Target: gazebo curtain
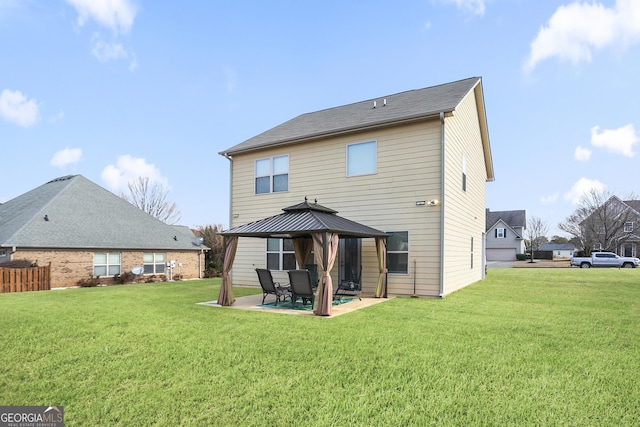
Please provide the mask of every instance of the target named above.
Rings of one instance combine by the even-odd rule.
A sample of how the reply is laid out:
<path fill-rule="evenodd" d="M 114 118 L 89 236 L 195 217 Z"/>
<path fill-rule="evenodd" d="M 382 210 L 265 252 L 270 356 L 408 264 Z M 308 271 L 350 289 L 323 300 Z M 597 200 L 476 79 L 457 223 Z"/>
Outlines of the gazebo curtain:
<path fill-rule="evenodd" d="M 235 258 L 238 241 L 238 236 L 224 236 L 224 252 L 223 271 L 222 282 L 219 293 L 218 300 L 218 304 L 224 306 L 231 306 L 235 300 L 233 292 L 231 280 L 229 276 L 229 272 L 233 264 Z"/>
<path fill-rule="evenodd" d="M 376 237 L 375 240 L 377 256 L 379 272 L 378 282 L 376 287 L 375 294 L 375 298 L 380 298 L 386 296 L 387 278 L 386 253 L 386 249 L 387 237 Z"/>
<path fill-rule="evenodd" d="M 338 250 L 339 237 L 337 233 L 316 233 L 312 235 L 314 249 L 315 253 L 316 261 L 319 267 L 319 272 L 321 276 L 316 297 L 317 305 L 313 313 L 317 315 L 327 316 L 331 315 L 333 298 L 333 290 L 332 281 L 330 273 L 333 267 Z"/>
<path fill-rule="evenodd" d="M 295 257 L 299 268 L 304 268 L 311 253 L 313 249 L 313 240 L 309 237 L 299 237 L 293 239 L 293 244 L 295 253 Z"/>

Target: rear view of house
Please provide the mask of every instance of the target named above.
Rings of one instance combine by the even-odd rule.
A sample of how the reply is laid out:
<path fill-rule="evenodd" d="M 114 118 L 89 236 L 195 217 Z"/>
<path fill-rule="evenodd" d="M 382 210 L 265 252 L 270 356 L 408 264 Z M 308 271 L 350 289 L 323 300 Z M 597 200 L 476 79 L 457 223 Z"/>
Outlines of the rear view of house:
<path fill-rule="evenodd" d="M 0 205 L 0 261 L 25 260 L 42 265 L 51 264 L 51 287 L 65 287 L 77 285 L 78 281 L 97 276 L 109 278 L 129 272 L 140 266 L 141 280 L 154 276 L 162 280 L 180 276 L 184 278 L 198 278 L 202 269 L 204 249 L 188 227 L 167 225 L 109 191 L 80 175 L 73 175 L 57 178 Z"/>
<path fill-rule="evenodd" d="M 338 212 L 340 216 L 387 233 L 388 293 L 394 295 L 442 296 L 484 278 L 485 184 L 494 177 L 481 78 L 474 77 L 451 83 L 390 95 L 301 115 L 220 153 L 230 161 L 231 188 L 230 227 L 236 227 L 281 213 L 282 208 L 298 204 L 307 199 Z M 292 242 L 284 236 L 272 236 L 262 239 L 241 238 L 231 273 L 235 285 L 258 286 L 255 268 L 269 268 L 276 273 L 302 266 L 296 263 Z M 338 256 L 331 274 L 333 281 L 338 283 L 356 276 L 361 277 L 363 295 L 373 295 L 379 273 L 375 240 L 347 236 L 340 239 Z"/>

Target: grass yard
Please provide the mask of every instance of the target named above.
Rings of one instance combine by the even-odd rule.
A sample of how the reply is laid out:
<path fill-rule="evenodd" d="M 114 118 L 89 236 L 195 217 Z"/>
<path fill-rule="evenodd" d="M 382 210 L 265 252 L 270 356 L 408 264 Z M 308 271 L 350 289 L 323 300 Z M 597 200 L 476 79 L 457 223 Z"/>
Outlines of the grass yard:
<path fill-rule="evenodd" d="M 640 426 L 640 271 L 636 269 L 506 269 L 489 271 L 487 279 L 442 299 L 396 299 L 332 319 L 207 307 L 195 303 L 217 299 L 219 280 L 188 281 L 0 295 L 0 405 L 64 405 L 66 426 L 347 426 L 503 425 Z M 236 288 L 236 297 L 259 291 Z"/>

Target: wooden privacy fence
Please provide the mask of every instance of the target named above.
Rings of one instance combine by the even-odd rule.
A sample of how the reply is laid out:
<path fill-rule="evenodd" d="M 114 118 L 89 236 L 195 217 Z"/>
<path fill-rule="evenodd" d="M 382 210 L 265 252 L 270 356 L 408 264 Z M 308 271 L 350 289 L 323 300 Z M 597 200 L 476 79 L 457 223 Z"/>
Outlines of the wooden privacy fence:
<path fill-rule="evenodd" d="M 51 277 L 51 266 L 50 265 L 42 267 L 18 268 L 6 268 L 0 267 L 0 293 L 20 292 L 46 290 L 50 290 L 51 286 L 50 275 Z"/>

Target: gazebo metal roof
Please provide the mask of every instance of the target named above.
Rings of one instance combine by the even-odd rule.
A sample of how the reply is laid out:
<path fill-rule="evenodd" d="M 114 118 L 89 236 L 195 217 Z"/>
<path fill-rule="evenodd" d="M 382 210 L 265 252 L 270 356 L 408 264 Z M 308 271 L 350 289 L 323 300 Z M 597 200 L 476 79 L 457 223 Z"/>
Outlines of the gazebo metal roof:
<path fill-rule="evenodd" d="M 305 202 L 282 209 L 283 213 L 229 229 L 220 233 L 225 236 L 254 237 L 265 237 L 293 238 L 323 232 L 335 233 L 343 237 L 357 237 L 362 238 L 385 237 L 389 235 L 373 228 L 339 216 L 336 211 L 316 203 L 309 203 L 305 197 Z"/>

